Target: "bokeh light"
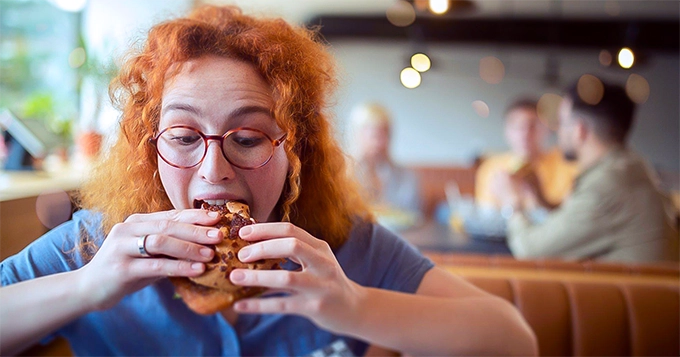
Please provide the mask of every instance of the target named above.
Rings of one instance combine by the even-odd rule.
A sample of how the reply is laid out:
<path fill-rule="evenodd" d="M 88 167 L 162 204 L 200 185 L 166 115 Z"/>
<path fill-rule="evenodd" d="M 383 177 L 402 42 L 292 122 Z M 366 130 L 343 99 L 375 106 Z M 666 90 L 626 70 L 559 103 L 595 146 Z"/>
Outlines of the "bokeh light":
<path fill-rule="evenodd" d="M 71 68 L 78 68 L 82 66 L 85 62 L 86 60 L 86 53 L 84 49 L 85 48 L 79 47 L 73 50 L 69 55 L 68 59 L 68 63 Z"/>
<path fill-rule="evenodd" d="M 429 0 L 429 8 L 432 13 L 440 15 L 446 13 L 449 9 L 449 0 Z"/>
<path fill-rule="evenodd" d="M 605 12 L 608 14 L 613 17 L 619 16 L 620 12 L 620 6 L 618 2 L 614 0 L 606 0 L 604 4 Z"/>
<path fill-rule="evenodd" d="M 537 104 L 537 113 L 539 118 L 546 126 L 552 130 L 556 130 L 559 124 L 558 117 L 558 110 L 562 97 L 556 94 L 552 93 L 544 93 L 540 98 Z"/>
<path fill-rule="evenodd" d="M 475 111 L 480 117 L 484 118 L 488 118 L 489 114 L 490 114 L 490 110 L 488 106 L 484 101 L 480 100 L 476 100 L 472 102 L 472 106 Z"/>
<path fill-rule="evenodd" d="M 613 58 L 611 52 L 607 50 L 601 50 L 598 58 L 600 63 L 604 66 L 610 66 L 613 60 Z"/>
<path fill-rule="evenodd" d="M 72 212 L 72 204 L 69 195 L 64 191 L 59 190 L 52 192 L 44 192 L 38 195 L 36 202 L 36 214 L 40 222 L 49 229 L 54 228 L 63 223 L 69 220 Z"/>
<path fill-rule="evenodd" d="M 422 53 L 415 53 L 411 58 L 411 66 L 415 69 L 420 72 L 424 72 L 430 69 L 431 67 L 431 63 L 430 59 L 426 54 Z"/>
<path fill-rule="evenodd" d="M 643 76 L 632 73 L 628 78 L 626 82 L 625 89 L 627 94 L 632 101 L 638 104 L 643 104 L 648 100 L 650 93 L 650 87 L 648 82 Z"/>
<path fill-rule="evenodd" d="M 407 88 L 412 89 L 418 87 L 421 83 L 421 77 L 420 73 L 411 67 L 407 67 L 402 70 L 400 74 L 400 79 L 403 86 Z"/>
<path fill-rule="evenodd" d="M 412 5 L 408 2 L 403 0 L 399 0 L 389 7 L 386 12 L 386 16 L 389 22 L 395 26 L 401 27 L 405 27 L 411 25 L 415 21 L 416 15 L 415 11 Z"/>
<path fill-rule="evenodd" d="M 577 83 L 577 93 L 581 100 L 588 104 L 593 105 L 598 104 L 601 100 L 604 94 L 604 86 L 601 80 L 594 76 L 589 74 L 585 74 L 580 77 Z"/>
<path fill-rule="evenodd" d="M 634 63 L 634 55 L 631 49 L 623 47 L 619 52 L 618 55 L 618 61 L 620 66 L 625 69 L 628 69 L 632 67 Z"/>
<path fill-rule="evenodd" d="M 493 56 L 488 56 L 480 59 L 479 69 L 480 77 L 486 82 L 490 84 L 496 84 L 500 83 L 503 79 L 505 74 L 505 69 L 503 64 L 501 60 Z"/>

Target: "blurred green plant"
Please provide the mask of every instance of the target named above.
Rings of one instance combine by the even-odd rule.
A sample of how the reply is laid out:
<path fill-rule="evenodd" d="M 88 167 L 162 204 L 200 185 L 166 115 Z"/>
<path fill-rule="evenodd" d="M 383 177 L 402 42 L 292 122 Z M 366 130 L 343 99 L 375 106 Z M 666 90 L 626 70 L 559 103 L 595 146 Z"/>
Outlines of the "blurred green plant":
<path fill-rule="evenodd" d="M 44 123 L 45 128 L 58 135 L 64 147 L 71 146 L 74 122 L 78 117 L 77 71 L 70 67 L 67 60 L 69 49 L 77 43 L 81 18 L 79 14 L 62 12 L 46 1 L 10 1 L 0 0 L 2 9 L 2 21 L 0 21 L 0 85 L 0 107 L 6 107 L 22 118 L 36 119 Z"/>
<path fill-rule="evenodd" d="M 61 115 L 56 111 L 57 104 L 52 94 L 48 92 L 34 92 L 24 101 L 21 116 L 25 118 L 35 119 L 44 122 L 45 126 L 61 138 L 62 145 L 66 147 L 71 145 L 73 141 L 72 136 L 73 118 L 68 118 Z"/>

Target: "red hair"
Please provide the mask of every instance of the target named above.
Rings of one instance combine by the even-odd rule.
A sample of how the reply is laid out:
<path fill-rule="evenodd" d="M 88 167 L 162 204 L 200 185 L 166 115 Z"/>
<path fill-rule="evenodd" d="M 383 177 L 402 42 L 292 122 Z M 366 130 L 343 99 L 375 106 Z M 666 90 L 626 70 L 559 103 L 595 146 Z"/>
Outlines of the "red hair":
<path fill-rule="evenodd" d="M 152 28 L 143 48 L 130 54 L 110 87 L 112 99 L 122 111 L 121 128 L 117 141 L 96 167 L 82 190 L 80 199 L 83 207 L 103 213 L 103 228 L 106 233 L 117 223 L 134 213 L 146 213 L 173 208 L 158 177 L 156 151 L 147 141 L 158 131 L 163 85 L 186 61 L 207 55 L 215 55 L 243 60 L 255 66 L 272 88 L 275 103 L 273 112 L 276 122 L 287 134 L 285 149 L 290 163 L 290 171 L 277 207 L 282 220 L 291 222 L 336 248 L 346 240 L 355 219 L 373 219 L 346 167 L 346 157 L 334 138 L 327 111 L 328 99 L 336 84 L 332 58 L 323 45 L 315 40 L 315 32 L 302 28 L 295 28 L 280 19 L 257 19 L 244 15 L 235 7 L 203 6 L 193 11 L 189 16 L 161 23 Z"/>

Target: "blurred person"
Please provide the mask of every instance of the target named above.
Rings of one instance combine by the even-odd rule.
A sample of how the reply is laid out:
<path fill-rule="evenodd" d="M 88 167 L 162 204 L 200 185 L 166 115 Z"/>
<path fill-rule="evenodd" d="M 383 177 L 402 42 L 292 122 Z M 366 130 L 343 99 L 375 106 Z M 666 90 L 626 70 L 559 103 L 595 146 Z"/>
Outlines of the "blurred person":
<path fill-rule="evenodd" d="M 575 166 L 566 162 L 557 148 L 545 151 L 543 145 L 550 131 L 538 117 L 536 101 L 528 99 L 519 99 L 509 105 L 504 115 L 505 125 L 504 131 L 506 140 L 510 148 L 509 152 L 490 156 L 484 159 L 476 172 L 475 187 L 475 200 L 478 205 L 500 209 L 507 196 L 513 191 L 509 186 L 510 176 L 530 176 L 537 183 L 541 193 L 538 197 L 544 201 L 532 203 L 533 206 L 547 207 L 551 209 L 560 204 L 570 191 L 573 180 L 576 174 Z"/>
<path fill-rule="evenodd" d="M 567 92 L 559 107 L 559 126 L 558 135 L 559 145 L 566 159 L 576 163 L 580 173 L 575 181 L 573 193 L 540 224 L 532 224 L 526 218 L 521 195 L 528 194 L 536 196 L 541 194 L 537 182 L 514 178 L 511 186 L 513 190 L 506 203 L 513 207 L 514 213 L 510 219 L 508 243 L 513 255 L 520 258 L 556 257 L 573 260 L 592 259 L 626 262 L 678 261 L 678 236 L 672 218 L 672 209 L 669 199 L 662 194 L 657 185 L 657 180 L 645 161 L 627 146 L 627 140 L 633 121 L 635 106 L 621 86 L 605 84 L 603 95 L 597 104 L 587 104 L 596 101 L 591 98 L 582 98 L 575 86 Z M 521 185 L 533 187 L 527 191 L 521 189 Z"/>
<path fill-rule="evenodd" d="M 419 215 L 421 211 L 420 186 L 416 173 L 395 163 L 391 158 L 390 151 L 392 124 L 391 115 L 385 107 L 377 103 L 365 103 L 357 106 L 351 111 L 350 120 L 353 127 L 356 150 L 356 175 L 368 196 L 370 202 L 378 212 L 382 211 L 399 210 Z"/>
<path fill-rule="evenodd" d="M 0 128 L 0 167 L 4 167 L 5 162 L 8 156 L 8 151 L 9 153 L 6 143 L 5 134 L 5 130 L 2 128 Z"/>
<path fill-rule="evenodd" d="M 334 138 L 326 106 L 335 82 L 331 56 L 309 30 L 294 27 L 279 19 L 263 19 L 247 16 L 234 7 L 201 6 L 187 16 L 152 26 L 144 46 L 132 50 L 111 88 L 122 111 L 118 140 L 99 161 L 81 195 L 82 208 L 71 220 L 43 236 L 16 255 L 1 262 L 0 315 L 0 355 L 14 354 L 47 336 L 64 335 L 76 355 L 307 355 L 340 345 L 342 356 L 384 353 L 377 346 L 414 355 L 536 355 L 536 337 L 512 304 L 485 292 L 438 267 L 397 236 L 375 223 L 347 168 L 344 155 Z M 225 237 L 213 227 L 219 216 L 197 208 L 202 202 L 236 200 L 249 204 L 252 217 L 259 222 L 240 229 L 239 236 L 253 243 L 237 252 L 239 261 L 254 262 L 264 258 L 287 258 L 289 270 L 232 270 L 227 277 L 236 285 L 269 287 L 276 294 L 245 299 L 214 315 L 197 315 L 174 296 L 174 287 L 167 277 L 200 276 L 215 253 L 211 247 Z"/>

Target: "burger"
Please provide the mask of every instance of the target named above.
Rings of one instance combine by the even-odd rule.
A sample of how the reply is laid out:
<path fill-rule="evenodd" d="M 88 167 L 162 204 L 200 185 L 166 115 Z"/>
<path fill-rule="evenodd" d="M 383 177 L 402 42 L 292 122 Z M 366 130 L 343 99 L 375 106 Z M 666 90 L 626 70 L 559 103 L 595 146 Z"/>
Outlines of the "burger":
<path fill-rule="evenodd" d="M 220 219 L 215 226 L 222 231 L 224 240 L 214 246 L 215 254 L 213 259 L 207 263 L 204 273 L 196 277 L 178 277 L 170 278 L 175 287 L 175 291 L 191 310 L 199 314 L 212 314 L 229 307 L 237 300 L 258 295 L 264 292 L 266 288 L 256 287 L 240 286 L 232 284 L 229 278 L 230 273 L 235 269 L 248 269 L 263 270 L 280 269 L 281 259 L 264 259 L 249 263 L 243 263 L 238 258 L 238 251 L 251 243 L 240 238 L 239 231 L 242 227 L 255 223 L 254 219 L 250 217 L 249 207 L 244 203 L 236 201 L 228 201 L 223 205 L 210 205 L 204 202 L 200 208 L 220 213 Z"/>

